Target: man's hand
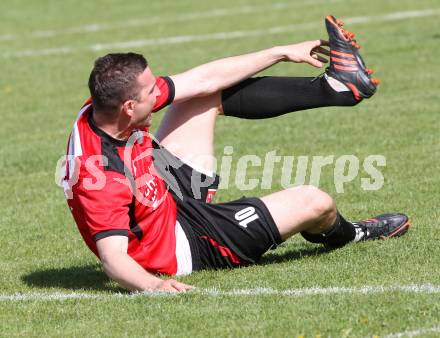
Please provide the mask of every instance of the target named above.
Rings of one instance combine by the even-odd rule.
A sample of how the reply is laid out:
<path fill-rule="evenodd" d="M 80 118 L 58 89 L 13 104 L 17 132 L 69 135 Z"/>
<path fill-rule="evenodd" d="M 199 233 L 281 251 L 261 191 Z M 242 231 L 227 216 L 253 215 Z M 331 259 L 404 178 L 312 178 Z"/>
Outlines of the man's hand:
<path fill-rule="evenodd" d="M 330 54 L 328 50 L 321 46 L 329 46 L 328 41 L 320 40 L 312 40 L 292 45 L 288 45 L 276 47 L 279 51 L 284 57 L 283 61 L 289 61 L 297 63 L 307 63 L 315 67 L 320 68 L 323 66 L 323 63 L 327 63 L 329 61 L 323 56 L 329 56 Z"/>
<path fill-rule="evenodd" d="M 161 279 L 148 272 L 127 254 L 128 242 L 128 238 L 124 236 L 110 236 L 96 241 L 98 251 L 104 271 L 112 279 L 117 282 L 122 286 L 133 291 L 157 291 L 177 293 L 178 292 L 185 292 L 193 287 L 172 279 L 166 280 Z"/>
<path fill-rule="evenodd" d="M 175 293 L 181 292 L 185 292 L 193 288 L 193 286 L 182 283 L 172 279 L 167 279 L 169 280 L 162 280 L 159 284 L 154 291 L 161 291 Z"/>

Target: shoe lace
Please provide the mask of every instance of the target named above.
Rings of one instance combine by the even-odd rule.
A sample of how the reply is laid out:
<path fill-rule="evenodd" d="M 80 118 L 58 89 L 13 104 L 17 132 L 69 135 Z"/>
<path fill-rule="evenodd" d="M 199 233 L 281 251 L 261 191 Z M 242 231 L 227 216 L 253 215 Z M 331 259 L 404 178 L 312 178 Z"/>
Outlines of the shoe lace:
<path fill-rule="evenodd" d="M 355 39 L 354 40 L 355 35 L 354 33 L 347 30 L 343 28 L 344 26 L 344 24 L 342 20 L 336 19 L 336 23 L 340 28 L 342 33 L 347 40 L 349 40 L 352 46 L 358 49 L 362 48 L 361 47 L 359 44 L 358 45 Z"/>
<path fill-rule="evenodd" d="M 371 82 L 376 86 L 380 84 L 381 82 L 382 81 L 378 78 L 371 78 Z M 367 75 L 369 76 L 373 74 L 374 72 L 374 70 L 370 68 L 366 68 Z"/>
<path fill-rule="evenodd" d="M 379 237 L 383 235 L 383 228 L 388 226 L 388 224 L 387 220 L 386 220 L 367 219 L 353 224 L 358 227 L 369 237 Z"/>
<path fill-rule="evenodd" d="M 315 82 L 316 80 L 323 77 L 325 73 L 327 73 L 329 69 L 329 66 L 327 66 L 324 71 L 312 79 L 310 82 L 311 83 Z"/>

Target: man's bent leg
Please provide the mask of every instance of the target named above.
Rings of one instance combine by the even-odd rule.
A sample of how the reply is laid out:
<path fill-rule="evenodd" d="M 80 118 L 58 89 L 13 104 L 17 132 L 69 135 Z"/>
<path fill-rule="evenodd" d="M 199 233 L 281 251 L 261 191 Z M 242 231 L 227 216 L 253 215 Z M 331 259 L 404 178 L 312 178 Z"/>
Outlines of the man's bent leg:
<path fill-rule="evenodd" d="M 301 186 L 288 189 L 260 198 L 267 207 L 273 218 L 283 240 L 284 240 L 297 233 L 301 232 L 306 239 L 313 242 L 317 242 L 334 246 L 341 246 L 355 239 L 356 232 L 352 223 L 348 222 L 339 214 L 331 197 L 324 192 L 312 186 Z"/>
<path fill-rule="evenodd" d="M 196 98 L 180 103 L 173 104 L 166 113 L 156 134 L 159 142 L 175 155 L 200 171 L 210 173 L 214 168 L 213 151 L 214 131 L 216 118 L 221 112 L 221 94 L 220 92 L 204 97 Z"/>

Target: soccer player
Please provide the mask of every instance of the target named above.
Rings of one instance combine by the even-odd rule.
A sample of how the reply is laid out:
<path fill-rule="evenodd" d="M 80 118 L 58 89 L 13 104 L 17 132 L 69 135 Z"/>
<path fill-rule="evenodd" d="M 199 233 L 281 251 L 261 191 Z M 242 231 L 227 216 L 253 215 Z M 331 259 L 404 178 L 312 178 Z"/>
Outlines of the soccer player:
<path fill-rule="evenodd" d="M 217 60 L 169 77 L 156 77 L 142 55 L 132 53 L 107 55 L 96 60 L 89 79 L 91 98 L 82 107 L 69 139 L 68 154 L 64 184 L 69 206 L 82 236 L 87 245 L 101 260 L 104 271 L 109 277 L 130 290 L 182 292 L 192 287 L 173 279 L 160 279 L 157 274 L 184 275 L 200 269 L 237 267 L 256 263 L 265 252 L 298 233 L 309 241 L 337 248 L 351 242 L 388 238 L 403 235 L 411 224 L 405 214 L 385 214 L 359 222 L 349 222 L 340 213 L 329 195 L 313 186 L 301 186 L 284 190 L 259 198 L 244 198 L 226 203 L 210 203 L 220 179 L 213 171 L 213 143 L 215 120 L 221 114 L 246 119 L 264 119 L 295 111 L 326 106 L 352 106 L 373 95 L 378 83 L 365 66 L 352 33 L 345 30 L 341 22 L 330 16 L 325 19 L 330 41 L 318 40 L 271 48 L 253 53 Z M 309 64 L 321 68 L 329 55 L 330 64 L 323 76 L 317 78 L 279 77 L 252 77 L 257 73 L 281 61 Z M 170 105 L 154 138 L 148 133 L 153 112 Z"/>

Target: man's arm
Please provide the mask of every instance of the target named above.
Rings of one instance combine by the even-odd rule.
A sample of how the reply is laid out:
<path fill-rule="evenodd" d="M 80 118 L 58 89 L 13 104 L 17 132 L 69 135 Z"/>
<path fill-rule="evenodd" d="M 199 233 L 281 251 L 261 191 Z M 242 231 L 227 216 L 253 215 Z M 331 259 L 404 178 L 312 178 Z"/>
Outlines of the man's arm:
<path fill-rule="evenodd" d="M 122 286 L 133 291 L 147 291 L 184 292 L 193 287 L 171 279 L 163 280 L 148 272 L 127 254 L 128 242 L 128 238 L 124 236 L 110 236 L 97 241 L 96 244 L 103 268 L 108 277 L 119 283 Z"/>
<path fill-rule="evenodd" d="M 320 46 L 328 45 L 328 42 L 321 40 L 313 40 L 291 45 L 279 46 L 248 54 L 226 58 L 207 63 L 189 70 L 183 73 L 171 76 L 175 86 L 175 101 L 180 101 L 199 96 L 205 96 L 224 89 L 252 76 L 261 71 L 281 61 L 286 61 L 298 63 L 307 63 L 318 68 L 322 67 L 322 62 L 327 62 L 327 60 L 317 53 L 328 55 L 328 51 Z"/>

